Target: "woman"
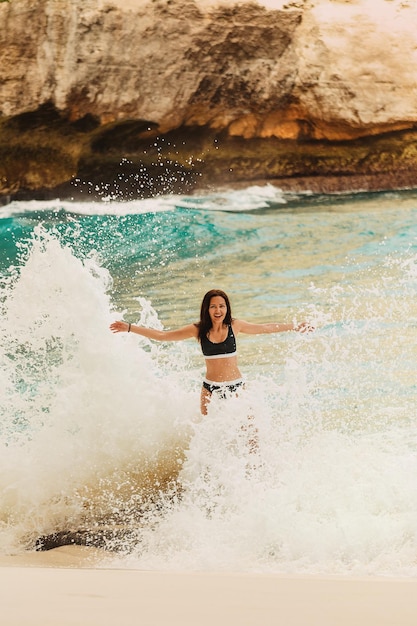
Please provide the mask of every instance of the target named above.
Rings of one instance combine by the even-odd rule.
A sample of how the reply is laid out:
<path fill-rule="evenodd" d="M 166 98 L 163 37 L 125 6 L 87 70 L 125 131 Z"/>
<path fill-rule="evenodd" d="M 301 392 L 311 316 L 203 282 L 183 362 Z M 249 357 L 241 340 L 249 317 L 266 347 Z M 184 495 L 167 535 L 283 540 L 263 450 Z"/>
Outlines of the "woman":
<path fill-rule="evenodd" d="M 131 332 L 157 341 L 177 341 L 192 338 L 199 340 L 206 363 L 206 373 L 201 393 L 201 413 L 206 416 L 208 404 L 213 393 L 217 393 L 224 398 L 229 394 L 234 393 L 244 384 L 237 362 L 236 342 L 235 338 L 238 333 L 255 334 L 275 333 L 292 330 L 302 332 L 314 330 L 306 321 L 296 325 L 292 323 L 268 323 L 256 324 L 233 318 L 229 299 L 225 291 L 214 289 L 206 293 L 202 301 L 199 322 L 187 325 L 176 330 L 158 330 L 143 327 L 122 321 L 116 321 L 109 326 L 113 333 L 124 332 Z"/>

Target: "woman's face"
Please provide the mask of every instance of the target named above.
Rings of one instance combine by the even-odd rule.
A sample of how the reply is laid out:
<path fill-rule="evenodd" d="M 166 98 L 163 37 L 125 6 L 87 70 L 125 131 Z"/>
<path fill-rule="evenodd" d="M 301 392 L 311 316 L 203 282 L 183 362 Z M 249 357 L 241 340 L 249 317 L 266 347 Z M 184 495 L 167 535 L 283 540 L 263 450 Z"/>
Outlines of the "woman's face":
<path fill-rule="evenodd" d="M 225 300 L 222 296 L 213 296 L 210 300 L 209 309 L 209 313 L 212 323 L 217 322 L 215 323 L 223 322 L 225 317 L 227 313 L 227 306 Z"/>

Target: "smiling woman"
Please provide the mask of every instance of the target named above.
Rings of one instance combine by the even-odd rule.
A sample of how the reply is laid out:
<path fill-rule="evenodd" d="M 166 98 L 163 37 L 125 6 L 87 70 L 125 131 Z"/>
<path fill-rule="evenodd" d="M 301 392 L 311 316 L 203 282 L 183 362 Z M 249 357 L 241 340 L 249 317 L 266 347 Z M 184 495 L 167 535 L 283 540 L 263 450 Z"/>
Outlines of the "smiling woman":
<path fill-rule="evenodd" d="M 158 341 L 178 341 L 193 338 L 197 339 L 200 343 L 206 364 L 206 373 L 203 383 L 201 394 L 201 414 L 206 415 L 209 402 L 213 392 L 220 397 L 225 398 L 235 393 L 244 383 L 237 361 L 236 336 L 240 332 L 253 335 L 294 331 L 304 332 L 313 330 L 312 326 L 306 322 L 298 324 L 290 323 L 267 323 L 257 324 L 238 319 L 232 317 L 230 301 L 228 295 L 220 289 L 212 289 L 205 294 L 201 306 L 199 322 L 190 324 L 175 330 L 160 330 L 147 328 L 122 321 L 116 321 L 109 326 L 113 333 L 124 332 L 131 332 Z"/>

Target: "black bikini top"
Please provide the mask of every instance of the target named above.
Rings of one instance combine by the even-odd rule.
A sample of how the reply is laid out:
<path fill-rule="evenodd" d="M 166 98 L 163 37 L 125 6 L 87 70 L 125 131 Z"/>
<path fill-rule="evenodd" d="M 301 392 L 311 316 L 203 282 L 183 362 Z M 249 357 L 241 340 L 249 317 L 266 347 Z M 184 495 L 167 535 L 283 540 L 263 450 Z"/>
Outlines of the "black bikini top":
<path fill-rule="evenodd" d="M 224 358 L 236 356 L 236 339 L 231 325 L 229 325 L 227 338 L 223 342 L 217 343 L 212 342 L 206 337 L 201 338 L 201 346 L 203 354 L 206 359 L 211 359 Z"/>

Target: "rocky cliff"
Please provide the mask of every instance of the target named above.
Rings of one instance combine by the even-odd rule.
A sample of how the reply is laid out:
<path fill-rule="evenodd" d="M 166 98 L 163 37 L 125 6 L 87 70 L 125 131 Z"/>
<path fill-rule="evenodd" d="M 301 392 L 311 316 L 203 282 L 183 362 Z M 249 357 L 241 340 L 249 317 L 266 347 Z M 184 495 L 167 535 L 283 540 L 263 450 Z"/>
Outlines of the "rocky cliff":
<path fill-rule="evenodd" d="M 0 3 L 0 194 L 7 197 L 92 196 L 132 197 L 268 178 L 285 189 L 341 190 L 395 188 L 415 185 L 417 162 L 417 10 L 413 0 L 149 0 L 12 0 Z"/>

